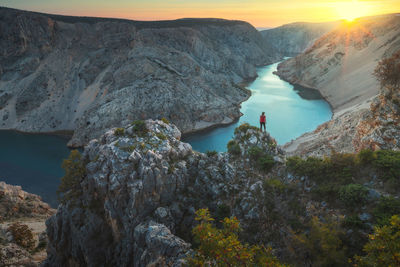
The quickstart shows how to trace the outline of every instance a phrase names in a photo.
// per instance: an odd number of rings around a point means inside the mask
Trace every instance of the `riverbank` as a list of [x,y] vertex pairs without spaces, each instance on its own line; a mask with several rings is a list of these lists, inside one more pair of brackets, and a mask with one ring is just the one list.
[[246,122],[258,127],[259,125],[258,118],[261,112],[266,112],[267,118],[267,129],[271,134],[281,145],[301,135],[306,132],[315,130],[321,124],[331,119],[332,112],[329,103],[325,102],[319,92],[315,90],[303,87],[295,87],[284,81],[274,74],[279,62],[262,67],[257,70],[258,78],[249,84],[248,87],[252,93],[248,100],[244,101],[240,111],[243,115],[235,122],[229,125],[222,127],[217,127],[199,132],[184,135],[182,140],[191,144],[195,150],[202,152],[209,150],[226,151],[226,144],[232,137],[235,128],[240,124]]

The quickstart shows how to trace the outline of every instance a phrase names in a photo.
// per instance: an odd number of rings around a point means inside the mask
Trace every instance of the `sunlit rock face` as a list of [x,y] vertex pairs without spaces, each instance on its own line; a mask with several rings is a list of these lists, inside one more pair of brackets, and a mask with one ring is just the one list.
[[231,122],[240,116],[239,104],[250,95],[239,83],[256,77],[256,66],[270,63],[277,59],[271,47],[264,41],[259,32],[246,22],[214,19],[187,19],[159,22],[139,22],[124,20],[57,16],[0,8],[1,47],[0,56],[0,128],[36,132],[46,132],[60,130],[76,130],[69,145],[79,146],[100,135],[105,129],[124,124],[135,119],[158,118],[165,117],[176,124],[184,133],[195,130],[198,125],[210,125]]
[[357,152],[365,148],[374,149],[400,149],[398,93],[395,88],[382,88],[373,73],[379,61],[390,57],[400,49],[400,17],[394,14],[381,16],[361,18],[351,22],[345,22],[320,38],[307,50],[295,57],[281,63],[278,67],[277,74],[282,78],[292,83],[318,89],[331,105],[334,112],[332,120],[319,126],[314,132],[308,133],[285,145],[284,150],[290,154],[306,156],[324,156],[334,152]]
[[361,18],[350,23],[346,22],[315,41],[313,45],[301,54],[282,63],[278,67],[278,76],[292,83],[318,89],[331,105],[335,112],[354,106],[375,96],[379,93],[379,85],[376,79],[372,74],[379,60],[390,56],[400,49],[400,17],[394,14],[381,16]]

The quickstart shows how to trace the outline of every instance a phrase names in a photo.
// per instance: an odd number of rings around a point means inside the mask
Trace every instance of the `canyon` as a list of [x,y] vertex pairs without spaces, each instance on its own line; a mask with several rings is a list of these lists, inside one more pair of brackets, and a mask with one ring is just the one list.
[[[0,7],[0,128],[38,133],[62,131],[74,132],[68,146],[83,147],[80,152],[74,149],[64,163],[66,171],[58,191],[60,202],[57,210],[52,209],[37,196],[25,192],[19,187],[0,183],[0,263],[54,266],[183,266],[196,249],[191,230],[196,225],[195,210],[207,207],[218,222],[226,217],[237,216],[243,230],[239,236],[246,242],[266,246],[283,262],[298,265],[318,264],[324,260],[342,266],[349,264],[348,259],[360,253],[374,227],[399,212],[400,93],[398,88],[380,85],[372,74],[378,62],[400,51],[400,17],[396,14],[357,19],[354,23],[334,22],[320,24],[298,23],[260,32],[246,22],[217,19],[188,19],[149,22],[43,14]],[[317,90],[331,104],[334,114],[331,120],[281,147],[270,134],[246,123],[236,128],[225,152],[210,151],[203,153],[193,150],[190,144],[180,141],[183,134],[221,124],[229,124],[241,117],[240,104],[248,98],[250,93],[245,84],[257,77],[257,67],[272,63],[294,54],[298,55],[279,64],[276,74],[289,83]],[[326,252],[322,246],[317,253],[305,244],[315,228],[338,236],[319,237],[344,242]],[[9,226],[18,221],[34,230],[34,245],[38,253],[22,247]]]
[[143,22],[110,19],[67,17],[0,8],[1,49],[0,58],[0,128],[32,132],[74,131],[69,146],[82,146],[108,128],[124,125],[131,120],[164,117],[175,123],[184,133],[218,124],[226,124],[234,121],[240,116],[239,107],[241,102],[248,98],[249,93],[240,83],[256,78],[256,67],[270,63],[278,59],[257,30],[246,22],[214,19],[185,19],[173,21]]

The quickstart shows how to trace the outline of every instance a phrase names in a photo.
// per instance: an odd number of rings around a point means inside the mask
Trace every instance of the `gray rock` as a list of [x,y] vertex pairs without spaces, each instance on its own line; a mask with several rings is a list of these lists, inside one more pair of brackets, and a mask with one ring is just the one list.
[[373,217],[368,213],[361,213],[363,214],[359,214],[359,216],[360,220],[364,221],[368,221]]
[[367,196],[368,200],[372,201],[380,198],[381,196],[381,194],[377,191],[373,189],[369,189],[368,194]]

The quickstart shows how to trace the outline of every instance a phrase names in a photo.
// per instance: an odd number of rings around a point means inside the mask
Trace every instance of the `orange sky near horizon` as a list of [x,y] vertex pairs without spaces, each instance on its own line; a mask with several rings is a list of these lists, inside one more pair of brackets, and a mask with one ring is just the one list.
[[21,9],[41,12],[67,15],[124,18],[138,20],[163,20],[192,17],[212,17],[247,21],[256,27],[275,27],[283,24],[300,21],[317,22],[332,21],[342,19],[352,19],[357,17],[400,12],[400,0],[305,0],[301,1],[295,0],[199,0],[116,0],[112,1],[100,0],[71,0],[67,1],[53,0],[0,0],[0,6],[4,6]]

